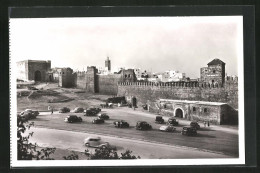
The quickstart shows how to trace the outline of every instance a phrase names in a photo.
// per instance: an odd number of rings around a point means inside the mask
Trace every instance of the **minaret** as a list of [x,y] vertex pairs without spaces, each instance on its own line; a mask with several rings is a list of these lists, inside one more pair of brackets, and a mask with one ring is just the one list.
[[111,60],[110,62],[109,57],[107,57],[107,60],[105,62],[105,67],[110,73],[111,69]]

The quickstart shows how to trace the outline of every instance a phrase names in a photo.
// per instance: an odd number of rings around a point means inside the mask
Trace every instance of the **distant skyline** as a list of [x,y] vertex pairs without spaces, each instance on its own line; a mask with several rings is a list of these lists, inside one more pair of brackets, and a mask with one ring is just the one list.
[[225,16],[221,17],[113,17],[63,18],[10,19],[10,57],[18,61],[30,59],[33,60],[52,60],[52,67],[70,67],[76,70],[86,70],[88,66],[104,67],[106,58],[109,57],[111,61],[112,72],[121,67],[130,68],[142,68],[140,69],[156,72],[161,72],[169,70],[176,70],[185,73],[187,77],[196,78],[200,76],[200,67],[207,67],[207,63],[216,58],[220,59],[226,63],[226,73],[229,75],[237,75],[238,71],[238,56],[242,42],[242,24],[243,18],[240,16]]

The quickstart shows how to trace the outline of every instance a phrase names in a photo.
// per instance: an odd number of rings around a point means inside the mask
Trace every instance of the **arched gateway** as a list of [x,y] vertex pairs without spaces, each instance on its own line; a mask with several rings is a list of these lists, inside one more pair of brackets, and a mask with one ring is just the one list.
[[178,108],[175,110],[175,115],[174,113],[175,117],[184,118],[183,116],[184,114],[182,109]]
[[41,81],[41,73],[38,69],[36,72],[35,70],[34,79],[36,81]]

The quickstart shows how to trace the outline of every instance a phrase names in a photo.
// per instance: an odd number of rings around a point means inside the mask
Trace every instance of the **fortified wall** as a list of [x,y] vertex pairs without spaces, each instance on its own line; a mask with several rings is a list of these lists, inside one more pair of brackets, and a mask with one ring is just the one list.
[[164,83],[142,82],[118,82],[118,96],[124,96],[128,97],[135,96],[137,99],[138,104],[145,104],[149,101],[154,102],[159,99],[164,99],[187,100],[201,101],[218,102],[224,102],[236,109],[238,108],[238,84],[237,78],[226,78],[225,83],[223,87],[219,85],[215,84],[204,83],[194,82],[176,82]]
[[87,67],[87,71],[84,78],[83,76],[79,79],[78,77],[77,86],[83,88],[84,88],[84,81],[86,86],[85,87],[87,91],[87,92],[104,94],[109,95],[117,95],[118,93],[118,82],[131,82],[136,81],[134,70],[129,69],[127,70],[122,70],[116,74],[110,74],[106,75],[98,74],[98,70],[93,66],[89,67]]

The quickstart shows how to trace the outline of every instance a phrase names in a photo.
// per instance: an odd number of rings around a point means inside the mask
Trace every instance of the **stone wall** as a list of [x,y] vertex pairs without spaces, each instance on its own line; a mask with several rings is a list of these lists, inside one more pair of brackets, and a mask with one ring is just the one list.
[[61,71],[61,75],[59,77],[59,86],[62,87],[68,88],[73,87],[75,87],[77,82],[77,74],[72,72],[74,71],[73,70],[69,68],[63,68]]
[[84,89],[86,89],[86,72],[84,71],[80,72],[77,72],[77,88]]
[[28,79],[28,62],[26,61],[21,61],[16,63],[17,73],[17,79],[23,80],[27,81]]
[[118,87],[117,83],[121,80],[121,74],[113,74],[109,75],[97,75],[97,87],[98,91],[100,94],[113,95],[117,95],[118,91]]
[[235,83],[231,83],[225,87],[216,87],[207,85],[201,86],[203,85],[197,85],[189,84],[185,83],[180,85],[176,83],[172,84],[168,84],[162,83],[157,84],[148,82],[124,82],[118,84],[118,96],[136,96],[138,104],[144,104],[148,101],[155,101],[159,99],[165,99],[188,100],[208,101],[215,102],[222,102],[227,103],[234,108],[238,108],[238,91]]

